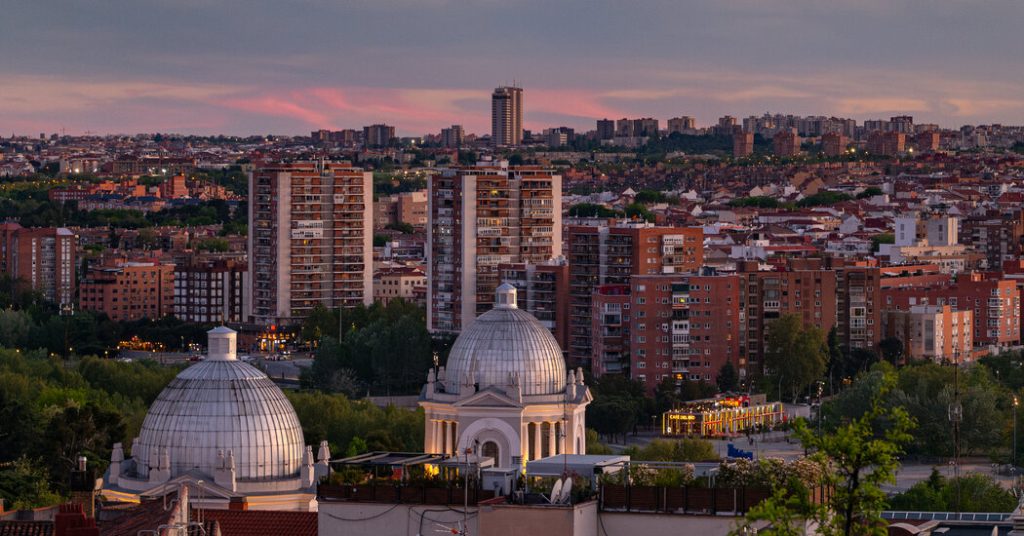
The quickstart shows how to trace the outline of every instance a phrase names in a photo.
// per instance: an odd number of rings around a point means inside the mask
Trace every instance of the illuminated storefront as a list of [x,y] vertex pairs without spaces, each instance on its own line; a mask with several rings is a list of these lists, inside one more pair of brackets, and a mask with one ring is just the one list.
[[767,403],[757,401],[745,396],[699,400],[686,403],[663,414],[661,425],[662,436],[691,436],[714,437],[734,435],[760,427],[771,427],[785,421],[784,409],[781,402]]
[[268,329],[261,332],[258,336],[258,347],[261,352],[267,352],[272,353],[285,350],[289,344],[293,341],[295,335],[291,331],[279,329],[277,325],[271,325]]

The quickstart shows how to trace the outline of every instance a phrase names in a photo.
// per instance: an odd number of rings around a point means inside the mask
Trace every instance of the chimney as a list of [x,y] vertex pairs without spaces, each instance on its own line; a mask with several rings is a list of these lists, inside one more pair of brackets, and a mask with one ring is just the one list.
[[53,532],[54,536],[99,536],[99,530],[96,526],[95,520],[86,516],[80,504],[64,504],[59,506],[58,511],[54,518],[54,527]]
[[85,517],[90,518],[95,518],[95,504],[99,491],[100,486],[93,469],[88,466],[88,459],[84,456],[78,456],[76,467],[71,473],[70,484],[71,498],[71,503],[80,506]]

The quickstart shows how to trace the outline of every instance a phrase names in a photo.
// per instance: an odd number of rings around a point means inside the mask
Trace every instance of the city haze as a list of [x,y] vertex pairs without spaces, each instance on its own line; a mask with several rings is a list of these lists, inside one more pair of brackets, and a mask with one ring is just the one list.
[[494,86],[514,83],[526,89],[524,128],[537,130],[558,125],[592,130],[595,118],[694,116],[702,127],[727,114],[741,117],[768,112],[844,116],[861,120],[905,114],[950,128],[982,123],[1024,124],[1024,68],[1016,26],[1024,15],[1024,4],[1014,1],[812,1],[772,2],[740,0],[726,2],[486,1],[463,3],[435,0],[251,2],[143,0],[135,3],[21,3],[7,7],[0,23],[1,75],[0,130],[24,134],[65,130],[69,134],[154,132],[249,134],[258,133],[301,134],[317,128],[342,128],[382,122],[396,125],[399,135],[421,135],[454,123],[480,134],[489,132],[489,96]]

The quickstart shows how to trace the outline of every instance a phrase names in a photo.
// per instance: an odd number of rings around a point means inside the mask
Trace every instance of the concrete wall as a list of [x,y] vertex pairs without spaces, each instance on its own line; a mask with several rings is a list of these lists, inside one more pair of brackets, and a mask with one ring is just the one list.
[[741,518],[729,516],[702,516],[643,513],[617,513],[601,512],[599,517],[596,530],[592,534],[596,536],[641,536],[665,534],[683,534],[703,536],[723,536],[736,529]]
[[[702,536],[724,536],[738,527],[742,519],[737,517],[658,514],[652,513],[598,512],[596,501],[590,501],[573,507],[490,505],[469,508],[469,534],[487,536],[651,536],[665,534],[678,534]],[[463,517],[461,508],[431,505],[320,502],[318,524],[319,536],[348,536],[352,535],[389,536],[412,536],[444,533],[447,528],[457,528]]]
[[592,501],[571,507],[494,505],[481,507],[480,516],[480,534],[490,536],[533,536],[546,535],[569,536],[597,536],[597,503]]
[[[411,536],[447,533],[447,528],[457,528],[463,519],[462,507],[449,508],[442,505],[415,505],[347,502],[339,503],[320,501],[318,511],[318,536],[348,536],[357,535],[380,536]],[[472,506],[469,510],[468,534],[479,535],[476,508]]]

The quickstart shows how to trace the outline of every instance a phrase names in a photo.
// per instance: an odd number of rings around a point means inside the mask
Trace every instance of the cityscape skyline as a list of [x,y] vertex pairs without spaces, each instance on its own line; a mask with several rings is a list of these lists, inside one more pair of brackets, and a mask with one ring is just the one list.
[[[240,9],[233,3],[146,1],[130,9],[100,5],[14,5],[0,22],[0,44],[8,53],[0,72],[6,87],[0,102],[0,128],[5,132],[131,133],[159,131],[204,134],[303,133],[313,129],[380,123],[396,124],[401,135],[420,135],[454,123],[476,133],[487,133],[490,90],[513,80],[530,92],[524,127],[533,130],[560,125],[591,128],[596,118],[693,116],[704,126],[723,115],[745,116],[770,110],[803,115],[840,115],[862,120],[905,114],[950,128],[976,123],[1024,124],[1021,60],[1015,56],[1013,22],[1024,7],[1009,1],[987,3],[906,1],[895,6],[877,2],[819,3],[811,0],[780,4],[740,1],[717,5],[651,2],[629,7],[610,4],[593,7],[570,1],[552,5],[537,2],[483,3],[453,15],[450,3],[442,0],[423,4],[399,1],[342,5],[310,0],[297,9],[266,3]],[[308,35],[328,36],[314,43]]]

